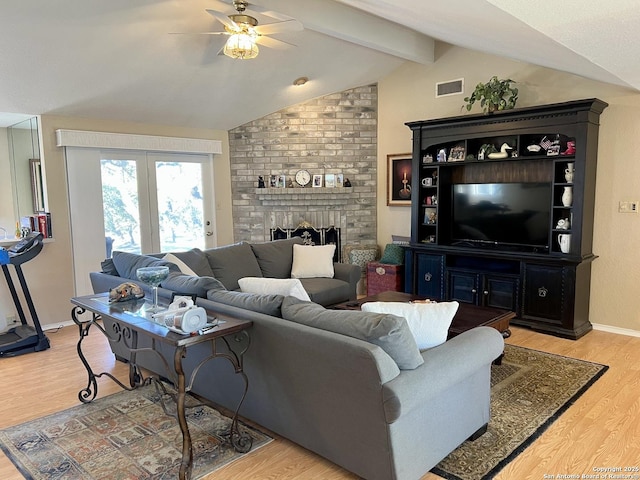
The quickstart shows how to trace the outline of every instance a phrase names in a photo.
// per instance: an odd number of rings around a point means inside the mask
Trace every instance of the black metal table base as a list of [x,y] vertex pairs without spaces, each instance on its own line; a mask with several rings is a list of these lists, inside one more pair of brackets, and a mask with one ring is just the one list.
[[[113,326],[109,333],[98,321],[102,317],[92,312],[90,320],[83,320],[79,317],[87,311],[83,307],[75,306],[71,312],[72,319],[79,328],[79,340],[77,346],[78,355],[88,373],[87,386],[79,391],[78,398],[82,403],[89,403],[96,398],[98,391],[98,378],[107,377],[125,390],[130,391],[153,382],[161,395],[161,405],[166,414],[177,418],[182,434],[182,453],[179,480],[191,479],[193,460],[193,451],[191,437],[186,417],[186,409],[201,405],[203,403],[187,406],[186,398],[201,367],[214,358],[226,358],[244,381],[244,389],[240,400],[234,412],[228,432],[224,435],[235,450],[242,454],[247,452],[252,448],[253,438],[247,433],[239,430],[238,413],[248,391],[248,378],[243,370],[242,357],[249,347],[250,341],[249,333],[244,330],[230,335],[235,342],[242,345],[238,353],[231,346],[228,338],[223,336],[210,339],[211,354],[197,364],[187,380],[182,363],[187,353],[187,347],[183,345],[176,346],[172,370],[164,357],[155,348],[156,340],[152,339],[152,348],[138,348],[138,331],[126,323],[113,318]],[[129,370],[129,385],[125,384],[109,372],[95,373],[82,350],[83,340],[88,336],[92,325],[111,341],[120,342],[131,352],[128,360]],[[175,392],[169,391],[159,376],[150,375],[146,377],[135,361],[137,354],[144,351],[156,354],[172,377],[169,381],[173,384]],[[169,410],[164,401],[165,396],[171,398],[176,406],[175,414]],[[221,339],[227,346],[227,351],[218,351],[216,340]]]

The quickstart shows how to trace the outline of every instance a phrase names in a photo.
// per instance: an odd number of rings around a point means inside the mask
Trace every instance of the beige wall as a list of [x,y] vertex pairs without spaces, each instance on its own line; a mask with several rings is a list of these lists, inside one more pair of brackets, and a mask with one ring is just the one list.
[[[594,253],[600,257],[593,263],[590,316],[592,323],[619,329],[633,330],[640,335],[640,310],[637,306],[636,289],[640,282],[640,249],[634,247],[640,235],[640,214],[623,214],[616,212],[620,200],[640,200],[640,164],[638,157],[640,130],[640,94],[627,90],[559,72],[447,45],[439,44],[435,62],[431,67],[407,63],[379,82],[378,189],[378,243],[383,246],[391,240],[391,234],[410,235],[410,207],[387,207],[386,202],[386,154],[411,152],[411,133],[404,122],[459,115],[465,113],[461,109],[464,97],[470,93],[478,82],[486,82],[492,75],[517,80],[520,91],[518,106],[530,106],[588,98],[600,98],[610,104],[601,117],[596,199]],[[465,94],[435,99],[435,82],[465,78]]]
[[[56,146],[55,130],[60,129],[68,129],[209,139],[222,141],[223,154],[214,156],[214,166],[218,244],[227,244],[233,241],[232,235],[230,174],[227,132],[202,129],[192,129],[78,118],[43,115],[41,119],[42,145],[42,157],[44,161],[47,183],[49,207],[52,216],[54,241],[46,244],[42,253],[38,257],[22,266],[41,322],[46,327],[69,321],[71,306],[68,299],[74,295],[73,284],[73,261],[71,245],[68,202],[63,149]],[[0,289],[0,299],[10,298],[4,284]]]

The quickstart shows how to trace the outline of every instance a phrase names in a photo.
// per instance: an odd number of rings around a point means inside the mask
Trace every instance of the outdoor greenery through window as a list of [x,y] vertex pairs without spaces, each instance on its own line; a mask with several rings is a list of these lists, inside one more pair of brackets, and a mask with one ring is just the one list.
[[[139,166],[135,160],[122,160],[102,159],[101,165],[102,188],[107,257],[111,256],[113,250],[142,253],[143,238],[145,234],[145,221],[150,224],[149,233],[159,239],[159,243],[151,242],[152,245],[159,244],[159,251],[165,252],[187,250],[195,247],[204,248],[204,223],[202,185],[202,169],[200,163],[151,161],[147,162],[149,175],[140,175]],[[140,204],[149,206],[141,212]],[[146,193],[148,199],[143,198]]]

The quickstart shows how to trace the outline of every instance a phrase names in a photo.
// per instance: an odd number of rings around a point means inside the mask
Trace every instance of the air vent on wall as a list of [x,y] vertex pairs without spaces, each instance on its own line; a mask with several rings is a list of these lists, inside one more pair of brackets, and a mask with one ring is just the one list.
[[464,85],[464,78],[443,82],[436,83],[436,89],[435,94],[436,98],[444,96],[454,95],[463,93]]

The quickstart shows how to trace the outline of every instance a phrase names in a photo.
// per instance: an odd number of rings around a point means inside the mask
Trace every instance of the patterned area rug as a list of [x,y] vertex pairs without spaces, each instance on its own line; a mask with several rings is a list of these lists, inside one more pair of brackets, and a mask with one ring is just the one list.
[[435,467],[432,472],[449,480],[489,480],[524,450],[588,389],[609,367],[601,365],[506,344],[502,365],[492,366],[491,417],[487,432],[475,441],[466,441]]
[[[176,419],[164,413],[154,384],[129,392],[125,391],[104,397],[99,397],[90,404],[82,404],[58,413],[0,431],[0,446],[27,480],[81,480],[143,480],[177,479],[182,448],[182,436]],[[197,479],[241,457],[223,437],[232,420],[207,406],[196,406],[186,411],[194,452],[193,478]],[[253,437],[252,451],[270,442],[272,438],[257,430],[240,423],[239,428]]]

